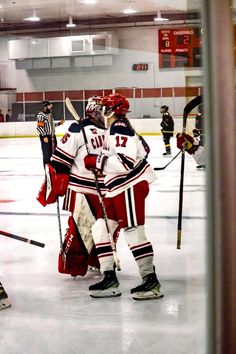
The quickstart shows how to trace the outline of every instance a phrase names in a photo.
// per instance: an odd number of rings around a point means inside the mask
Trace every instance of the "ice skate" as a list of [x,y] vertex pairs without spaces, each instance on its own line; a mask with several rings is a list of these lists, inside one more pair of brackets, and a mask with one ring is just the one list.
[[97,267],[93,266],[88,265],[90,266],[88,266],[88,271],[91,272],[99,272],[99,269]]
[[142,284],[132,289],[131,288],[131,292],[133,299],[138,300],[145,300],[158,299],[163,297],[164,295],[160,292],[160,288],[161,286],[159,282],[155,273],[150,273],[143,278],[143,280]]
[[8,299],[9,298],[2,298],[4,299],[0,299],[0,311],[8,308],[12,306],[11,305]]
[[119,283],[115,273],[115,271],[111,270],[109,271],[105,271],[103,275],[103,277],[101,281],[89,287],[90,295],[91,297],[96,298],[117,297],[121,295],[121,293],[119,287]]
[[169,151],[167,151],[163,153],[163,156],[171,156],[171,152]]
[[0,282],[0,310],[2,310],[10,307],[11,305],[8,299],[7,293],[5,291]]

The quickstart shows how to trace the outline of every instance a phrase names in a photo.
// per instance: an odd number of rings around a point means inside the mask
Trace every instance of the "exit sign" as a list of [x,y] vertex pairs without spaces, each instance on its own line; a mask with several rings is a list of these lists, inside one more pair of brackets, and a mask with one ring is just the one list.
[[133,64],[132,69],[134,71],[144,71],[148,70],[148,63],[139,63],[137,64]]

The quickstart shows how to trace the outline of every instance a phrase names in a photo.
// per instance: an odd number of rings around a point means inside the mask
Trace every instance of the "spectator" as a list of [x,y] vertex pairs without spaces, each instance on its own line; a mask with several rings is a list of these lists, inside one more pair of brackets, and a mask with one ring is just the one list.
[[6,115],[6,122],[8,122],[12,120],[12,110],[10,109],[8,109],[8,111]]
[[4,116],[2,112],[2,109],[0,109],[0,122],[5,122]]

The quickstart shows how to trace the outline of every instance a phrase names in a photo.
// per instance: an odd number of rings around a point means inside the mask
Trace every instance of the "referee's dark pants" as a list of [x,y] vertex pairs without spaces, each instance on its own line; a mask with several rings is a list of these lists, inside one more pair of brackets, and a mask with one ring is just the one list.
[[[43,162],[44,168],[46,164],[50,162],[50,159],[55,149],[57,144],[56,137],[55,135],[48,135],[44,136],[40,136],[41,146],[43,157]],[[48,143],[46,143],[45,144],[44,139],[46,136],[48,139]]]

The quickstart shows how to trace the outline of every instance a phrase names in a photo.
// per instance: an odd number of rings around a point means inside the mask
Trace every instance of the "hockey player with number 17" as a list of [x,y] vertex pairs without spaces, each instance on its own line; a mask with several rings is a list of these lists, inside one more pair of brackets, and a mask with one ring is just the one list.
[[[156,175],[146,160],[147,154],[147,147],[135,133],[126,115],[129,109],[129,103],[125,97],[119,94],[111,94],[102,98],[101,102],[105,124],[108,130],[106,134],[105,143],[105,149],[102,154],[90,154],[85,157],[85,165],[88,170],[97,170],[102,172],[105,176],[104,182],[107,189],[106,197],[104,201],[109,219],[109,225],[118,225],[123,230],[126,241],[138,266],[140,274],[142,278],[142,284],[132,289],[131,293],[134,300],[142,300],[157,299],[163,296],[160,292],[160,284],[157,278],[153,261],[153,246],[147,238],[144,225],[145,221],[145,199],[149,192],[149,184],[156,179]],[[98,219],[92,228],[93,236],[99,259],[101,272],[103,273],[103,277],[101,281],[89,287],[90,292],[90,296],[97,298],[106,297],[116,297],[121,295],[119,284],[114,267],[114,259],[111,245],[104,219]]]

